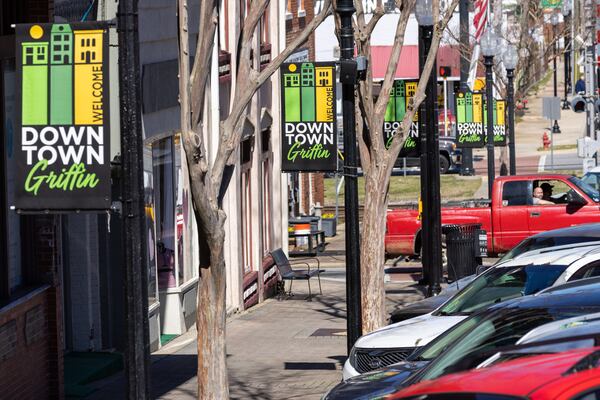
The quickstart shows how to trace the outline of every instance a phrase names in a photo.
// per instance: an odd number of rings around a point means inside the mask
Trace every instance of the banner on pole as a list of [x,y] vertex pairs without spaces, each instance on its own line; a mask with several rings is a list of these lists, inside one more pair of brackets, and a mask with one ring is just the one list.
[[551,9],[562,8],[563,0],[541,0],[541,8],[546,9]]
[[[505,116],[506,108],[504,100],[498,100],[494,99],[493,104],[493,124],[494,146],[501,147],[506,145],[506,135]],[[484,102],[483,109],[484,121],[483,123],[485,136],[484,139],[485,143],[487,143],[487,113],[486,102]]]
[[280,66],[281,84],[282,124],[282,171],[290,172],[301,171],[336,171],[337,167],[336,84],[336,75],[335,62],[303,62],[301,63],[285,63]]
[[479,93],[474,93],[470,91],[461,91],[456,94],[456,120],[457,134],[456,141],[457,147],[468,148],[478,148],[484,146],[483,115],[483,94]]
[[[480,93],[468,91],[459,91],[456,96],[456,105],[457,147],[470,148],[476,148],[483,147],[487,142],[487,111],[484,93]],[[504,100],[494,100],[493,118],[494,140],[494,146],[506,146],[506,126],[505,122],[506,104]]]
[[[390,147],[393,138],[402,124],[409,103],[416,93],[418,81],[402,80],[395,80],[391,90],[390,97],[385,114],[383,131],[384,137],[384,141],[386,148]],[[399,158],[408,157],[418,157],[420,153],[419,127],[418,112],[416,112],[408,131],[406,140],[399,154]]]
[[24,24],[16,26],[17,124],[17,133],[14,148],[16,167],[15,208],[25,210],[107,210],[111,205],[110,159],[109,74],[108,30],[105,23],[88,23],[58,24]]

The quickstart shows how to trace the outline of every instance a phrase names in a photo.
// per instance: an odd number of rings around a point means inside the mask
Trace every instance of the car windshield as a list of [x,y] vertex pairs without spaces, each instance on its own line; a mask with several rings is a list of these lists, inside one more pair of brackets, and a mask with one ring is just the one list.
[[499,264],[512,259],[526,252],[542,249],[550,247],[567,245],[581,243],[596,241],[600,241],[600,236],[596,237],[592,236],[575,236],[543,237],[533,237],[526,239],[503,256],[496,264]]
[[556,280],[566,269],[567,265],[545,265],[530,265],[506,267],[493,267],[478,277],[469,285],[459,292],[434,313],[439,316],[456,315],[467,315],[492,304],[513,298],[533,294],[552,285]]
[[[500,348],[513,345],[530,330],[547,323],[597,311],[599,307],[581,307],[579,308],[549,308],[501,309],[491,314],[487,313],[478,314],[458,324],[468,324],[469,328],[464,335],[458,338],[441,352],[423,371],[418,377],[418,381],[435,379],[443,375],[466,370],[474,368],[486,359],[497,352]],[[427,345],[423,352],[425,354],[428,347]]]
[[575,185],[581,190],[596,203],[600,203],[600,194],[598,191],[588,184],[584,182],[580,179],[576,177],[569,177],[568,179],[571,183]]

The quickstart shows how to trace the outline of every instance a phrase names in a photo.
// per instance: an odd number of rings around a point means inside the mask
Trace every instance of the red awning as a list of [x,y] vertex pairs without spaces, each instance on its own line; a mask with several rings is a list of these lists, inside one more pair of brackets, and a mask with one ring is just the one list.
[[[418,46],[414,45],[405,45],[402,49],[398,65],[395,76],[398,79],[418,79]],[[372,53],[373,73],[374,80],[379,80],[384,78],[393,46],[371,46]],[[451,46],[443,46],[438,50],[437,59],[438,66],[450,66],[452,70],[452,78],[458,79],[460,75],[460,55],[457,47]]]

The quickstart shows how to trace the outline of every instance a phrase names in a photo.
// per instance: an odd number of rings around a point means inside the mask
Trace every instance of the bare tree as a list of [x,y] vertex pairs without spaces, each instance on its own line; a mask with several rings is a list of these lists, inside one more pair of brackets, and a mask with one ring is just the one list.
[[[255,69],[252,50],[258,24],[269,4],[269,0],[255,0],[250,2],[243,21],[239,39],[237,70],[234,77],[235,90],[227,117],[215,128],[219,132],[207,132],[203,114],[207,96],[206,90],[212,59],[213,47],[220,10],[220,0],[200,0],[199,36],[195,51],[194,63],[190,71],[189,58],[188,11],[187,0],[178,0],[179,36],[179,85],[181,112],[181,131],[190,180],[194,215],[200,231],[199,247],[208,251],[209,255],[207,262],[200,266],[198,287],[197,318],[198,344],[198,399],[227,399],[229,395],[225,348],[226,286],[226,275],[224,249],[226,213],[223,209],[222,199],[229,184],[225,168],[233,164],[232,156],[240,144],[248,106],[257,91],[292,53],[298,47],[304,43],[309,36],[331,11],[331,0],[325,0],[321,10],[296,38],[262,70]],[[206,148],[205,138],[210,135],[218,138],[217,154],[209,158]]]
[[439,1],[433,1],[434,30],[431,48],[429,52],[418,84],[418,88],[390,145],[386,147],[383,131],[385,113],[404,41],[408,21],[416,0],[396,0],[396,6],[401,12],[396,28],[393,47],[383,82],[377,99],[375,99],[372,67],[371,46],[371,35],[384,13],[382,0],[378,0],[376,8],[370,20],[366,20],[361,0],[355,0],[356,14],[354,20],[356,42],[358,55],[368,57],[369,65],[365,80],[360,82],[357,89],[358,100],[357,105],[357,132],[361,163],[365,179],[365,197],[360,246],[361,258],[362,310],[363,332],[367,333],[383,326],[385,318],[385,300],[383,268],[384,261],[384,230],[388,200],[388,187],[393,166],[407,137],[407,133],[419,106],[425,97],[424,92],[436,58],[442,35],[459,1],[453,0],[440,19]]

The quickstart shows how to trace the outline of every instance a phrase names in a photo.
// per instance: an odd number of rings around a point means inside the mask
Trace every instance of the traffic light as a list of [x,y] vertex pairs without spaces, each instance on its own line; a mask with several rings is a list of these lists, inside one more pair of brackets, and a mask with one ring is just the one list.
[[440,66],[439,69],[439,76],[442,77],[450,77],[451,75],[451,67],[447,66]]
[[572,100],[571,101],[571,106],[574,112],[579,113],[585,112],[586,107],[586,103],[584,98],[581,96],[574,96]]

